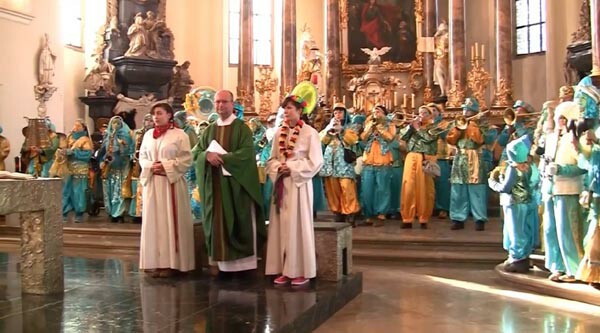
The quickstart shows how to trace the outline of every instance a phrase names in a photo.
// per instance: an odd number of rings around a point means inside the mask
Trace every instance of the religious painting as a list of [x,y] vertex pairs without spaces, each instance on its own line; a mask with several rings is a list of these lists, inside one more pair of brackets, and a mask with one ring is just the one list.
[[383,63],[387,64],[386,68],[392,71],[409,71],[413,62],[421,63],[417,49],[418,36],[420,32],[419,26],[422,22],[422,0],[341,0],[340,5],[340,12],[343,61],[344,72],[348,72],[348,67],[357,66],[362,69],[367,63],[370,56],[360,49],[364,48],[373,49],[373,48],[392,47],[389,51],[380,57]]

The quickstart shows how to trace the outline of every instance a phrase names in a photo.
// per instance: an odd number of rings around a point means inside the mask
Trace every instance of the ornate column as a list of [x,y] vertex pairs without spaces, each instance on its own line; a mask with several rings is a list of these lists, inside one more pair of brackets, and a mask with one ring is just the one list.
[[495,18],[496,60],[496,85],[493,106],[500,107],[507,107],[512,106],[513,102],[512,91],[512,40],[511,35],[512,31],[511,16],[511,2],[504,0],[495,0]]
[[466,63],[465,48],[465,8],[464,6],[465,0],[449,0],[449,29],[450,37],[449,48],[450,86],[448,100],[449,107],[460,107],[465,98]]
[[253,34],[253,8],[253,0],[241,0],[240,15],[240,32],[239,55],[238,74],[237,97],[243,104],[246,111],[245,113],[254,114],[254,79]]
[[294,86],[296,82],[297,59],[296,54],[297,47],[296,46],[296,0],[283,0],[283,5],[282,36],[283,40],[281,74],[281,80],[280,95],[285,96]]
[[600,27],[600,13],[597,12],[600,10],[600,0],[590,0],[590,4],[591,8],[590,12],[591,30],[592,57],[592,68],[600,68],[600,34],[598,30]]
[[327,61],[326,100],[331,106],[332,104],[334,95],[338,100],[341,99],[341,81],[342,77],[341,68],[341,61],[340,57],[341,53],[340,24],[340,15],[339,0],[327,0]]
[[[433,39],[436,32],[436,21],[437,11],[436,0],[425,0],[424,5],[424,37],[428,40]],[[424,92],[424,103],[428,103],[433,101],[433,96],[432,89],[434,85],[433,79],[434,61],[433,50],[427,50],[424,54],[424,73],[426,81]]]

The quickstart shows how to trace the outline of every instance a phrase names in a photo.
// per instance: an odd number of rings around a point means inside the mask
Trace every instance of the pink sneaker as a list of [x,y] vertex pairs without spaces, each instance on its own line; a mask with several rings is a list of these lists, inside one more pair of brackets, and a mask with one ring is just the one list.
[[291,283],[294,286],[299,286],[307,284],[307,283],[311,280],[303,277],[297,277],[299,278],[294,278]]
[[283,275],[281,275],[274,280],[274,284],[279,285],[283,285],[289,283],[290,279],[287,277]]

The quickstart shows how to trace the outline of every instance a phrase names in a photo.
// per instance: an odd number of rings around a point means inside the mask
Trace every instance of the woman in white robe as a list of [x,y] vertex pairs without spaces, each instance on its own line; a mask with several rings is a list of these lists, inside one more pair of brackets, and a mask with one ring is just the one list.
[[143,188],[141,244],[140,249],[140,268],[156,277],[169,277],[178,271],[183,272],[194,270],[194,252],[193,225],[185,175],[192,163],[191,149],[188,136],[184,131],[173,127],[173,109],[166,103],[158,103],[151,110],[155,127],[147,132],[144,136],[140,150],[139,160],[142,169],[139,180]]
[[289,283],[298,286],[308,283],[310,278],[316,277],[316,262],[312,207],[313,201],[312,179],[319,171],[323,163],[321,145],[317,131],[300,120],[300,116],[306,104],[300,96],[287,96],[282,105],[285,111],[285,121],[276,133],[272,145],[271,156],[266,165],[266,171],[274,185],[274,195],[271,205],[269,219],[266,265],[266,275],[280,275],[273,282],[280,285]]

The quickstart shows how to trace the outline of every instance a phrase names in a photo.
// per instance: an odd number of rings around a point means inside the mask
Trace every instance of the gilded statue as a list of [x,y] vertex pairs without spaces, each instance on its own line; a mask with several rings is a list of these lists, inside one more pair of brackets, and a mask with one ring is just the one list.
[[132,57],[142,57],[146,55],[147,43],[147,31],[145,27],[143,18],[141,13],[137,13],[134,19],[134,23],[128,28],[127,35],[130,41],[129,48],[125,53],[125,56]]
[[447,23],[443,22],[439,25],[434,37],[435,48],[434,57],[434,81],[439,85],[442,96],[446,95],[447,89],[448,67],[448,47],[449,47],[448,30]]
[[86,89],[89,96],[94,96],[101,91],[109,95],[113,95],[114,82],[114,78],[113,74],[114,68],[110,63],[105,60],[101,54],[96,57],[95,63],[86,75],[84,79],[84,88]]

